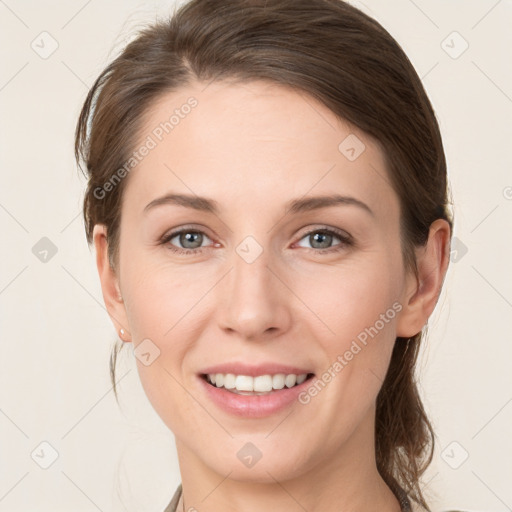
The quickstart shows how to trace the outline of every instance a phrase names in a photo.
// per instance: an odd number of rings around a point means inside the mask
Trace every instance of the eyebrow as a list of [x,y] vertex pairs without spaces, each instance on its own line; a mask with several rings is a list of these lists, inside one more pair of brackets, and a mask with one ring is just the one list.
[[[374,213],[367,204],[356,198],[337,194],[326,195],[300,198],[286,202],[285,207],[287,212],[298,213],[315,210],[323,208],[343,205],[347,205],[359,207],[374,217]],[[212,199],[193,195],[169,193],[150,202],[144,209],[144,213],[158,206],[165,205],[177,205],[196,210],[214,214],[219,214],[220,210],[218,202]]]

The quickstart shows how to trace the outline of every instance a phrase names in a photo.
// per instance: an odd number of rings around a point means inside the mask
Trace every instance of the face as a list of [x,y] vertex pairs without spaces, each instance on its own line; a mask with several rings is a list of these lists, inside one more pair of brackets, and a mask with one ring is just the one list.
[[[336,118],[331,111],[307,95],[265,82],[234,84],[216,82],[209,85],[200,82],[161,98],[148,113],[138,146],[154,146],[126,178],[121,217],[118,282],[123,301],[114,314],[123,321],[139,356],[136,360],[141,382],[153,407],[175,435],[178,449],[205,469],[239,480],[264,481],[288,479],[325,467],[351,452],[371,456],[373,445],[375,402],[387,369],[396,336],[407,334],[406,304],[411,282],[402,260],[399,227],[399,200],[389,183],[382,150],[375,140]],[[162,127],[175,109],[179,111],[171,129]],[[215,374],[216,384],[208,383],[204,374]],[[182,108],[192,96],[196,106]],[[339,198],[330,201],[312,200],[318,197]],[[189,197],[170,200],[171,194]]]

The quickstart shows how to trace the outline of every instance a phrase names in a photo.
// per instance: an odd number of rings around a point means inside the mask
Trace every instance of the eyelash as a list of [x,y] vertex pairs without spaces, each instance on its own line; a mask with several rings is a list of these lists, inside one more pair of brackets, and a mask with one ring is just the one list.
[[[329,254],[340,251],[344,248],[349,247],[354,245],[354,241],[349,235],[331,228],[325,228],[317,228],[306,233],[298,240],[300,241],[313,234],[318,233],[332,235],[340,240],[340,243],[332,247],[325,249],[306,248],[316,253],[323,254]],[[159,243],[162,245],[167,245],[169,250],[180,255],[196,255],[201,254],[206,247],[201,247],[193,249],[182,249],[172,245],[169,243],[171,239],[182,233],[191,233],[202,234],[209,238],[203,231],[185,227],[163,236]]]

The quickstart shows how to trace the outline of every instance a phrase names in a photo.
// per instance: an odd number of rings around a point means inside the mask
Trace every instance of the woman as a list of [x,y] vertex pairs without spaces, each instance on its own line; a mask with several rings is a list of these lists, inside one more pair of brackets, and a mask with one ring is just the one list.
[[[87,240],[94,244],[105,305],[123,343],[133,343],[140,379],[151,404],[175,436],[182,481],[166,511],[251,511],[430,510],[419,481],[433,454],[433,433],[416,388],[414,369],[424,326],[434,309],[446,274],[453,219],[448,209],[446,165],[438,123],[420,80],[399,45],[378,23],[342,0],[193,0],[176,11],[171,19],[145,29],[97,79],[83,106],[76,132],[76,157],[84,166],[89,180],[84,205]],[[115,388],[116,347],[111,360],[112,381]]]

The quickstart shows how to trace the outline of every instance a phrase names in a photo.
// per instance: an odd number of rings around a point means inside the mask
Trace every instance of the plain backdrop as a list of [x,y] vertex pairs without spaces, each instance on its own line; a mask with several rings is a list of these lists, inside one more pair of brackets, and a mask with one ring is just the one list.
[[[173,1],[98,0],[46,1],[0,0],[0,223],[1,233],[0,300],[1,352],[0,363],[0,511],[122,511],[153,512],[163,510],[180,481],[173,436],[153,410],[140,385],[132,353],[127,349],[118,370],[121,407],[115,401],[108,376],[108,358],[116,334],[103,305],[93,251],[87,247],[81,211],[85,183],[73,159],[73,135],[79,110],[94,79],[132,37],[136,29],[172,11]],[[421,391],[438,436],[435,458],[423,481],[435,511],[454,509],[501,512],[512,510],[512,371],[512,279],[510,269],[512,258],[512,58],[512,1],[367,0],[353,3],[378,20],[403,47],[421,78],[435,108],[443,135],[455,208],[454,251],[444,290],[430,323],[428,343],[423,346],[419,368]]]

